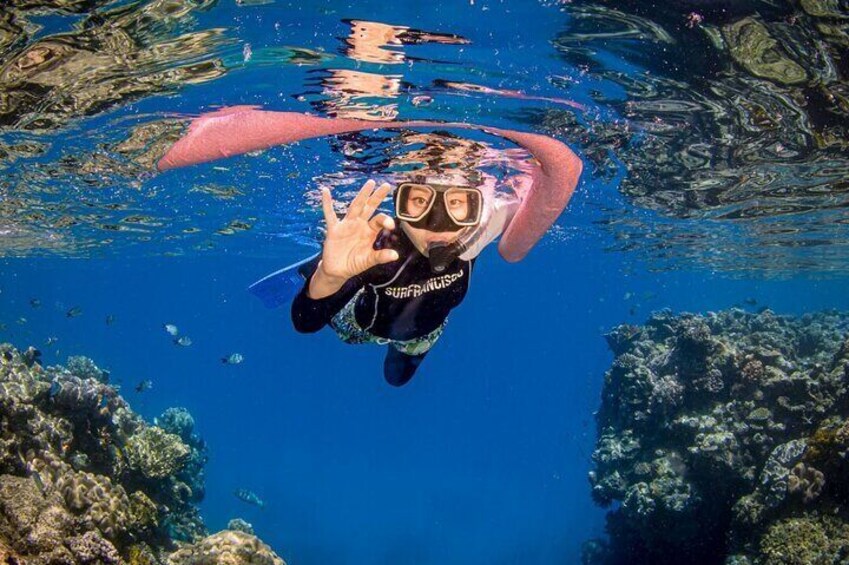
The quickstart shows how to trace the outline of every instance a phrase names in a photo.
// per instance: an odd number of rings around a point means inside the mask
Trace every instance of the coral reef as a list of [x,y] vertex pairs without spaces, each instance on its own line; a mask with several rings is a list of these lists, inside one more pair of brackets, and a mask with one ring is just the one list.
[[176,474],[182,468],[190,453],[190,450],[177,435],[168,433],[160,427],[148,427],[134,435],[127,442],[125,451],[130,467],[139,471],[147,478],[157,479]]
[[644,326],[620,325],[606,337],[615,358],[605,377],[601,406],[597,414],[598,436],[590,479],[594,500],[602,506],[618,503],[607,515],[608,541],[595,540],[585,545],[584,562],[592,564],[645,563],[747,563],[751,565],[844,562],[849,554],[849,419],[849,315],[829,312],[793,317],[778,316],[766,309],[756,314],[736,309],[703,315],[654,313]]
[[212,563],[219,565],[285,565],[284,561],[277,556],[270,548],[253,535],[240,531],[226,530],[210,536],[194,544],[183,548],[171,555],[168,560],[168,565],[206,565]]
[[243,532],[249,534],[254,535],[254,531],[252,525],[246,521],[240,518],[234,518],[229,521],[227,527],[228,530],[235,530]]
[[[151,425],[144,421],[108,382],[108,374],[85,357],[70,357],[68,366],[42,367],[36,358],[0,343],[0,562],[39,565],[87,563],[96,564],[162,565],[166,563],[283,563],[269,548],[247,533],[226,531],[209,537],[196,505],[204,497],[203,468],[207,460],[206,444],[194,433],[194,420],[184,408],[170,408]],[[221,555],[222,561],[204,561],[207,557]]]
[[154,420],[155,424],[167,432],[178,436],[187,443],[192,441],[192,434],[194,427],[194,419],[186,408],[179,407],[167,409],[162,415]]
[[100,368],[89,358],[82,356],[71,356],[66,360],[65,368],[68,372],[80,379],[92,379],[104,383],[109,383],[109,372]]

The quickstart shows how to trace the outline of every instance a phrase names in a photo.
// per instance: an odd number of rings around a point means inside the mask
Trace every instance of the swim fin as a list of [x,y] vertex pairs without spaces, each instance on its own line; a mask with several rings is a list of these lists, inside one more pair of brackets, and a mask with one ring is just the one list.
[[309,257],[270,274],[250,285],[248,289],[252,294],[260,299],[267,308],[276,308],[291,302],[301,289],[306,279],[300,268],[308,263],[317,259],[321,255],[321,251]]

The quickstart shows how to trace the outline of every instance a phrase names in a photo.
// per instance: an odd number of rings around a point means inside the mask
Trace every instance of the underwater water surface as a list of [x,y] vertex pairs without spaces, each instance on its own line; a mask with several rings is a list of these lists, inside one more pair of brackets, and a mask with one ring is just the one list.
[[[206,450],[202,489],[191,494],[210,533],[241,517],[288,564],[579,563],[586,540],[605,536],[605,509],[595,504],[588,479],[598,435],[596,415],[613,353],[604,336],[621,324],[641,325],[659,311],[704,313],[733,309],[798,316],[822,310],[849,310],[846,199],[847,147],[847,11],[837,3],[687,1],[674,6],[649,2],[520,1],[295,3],[278,0],[14,1],[0,8],[0,266],[0,342],[39,349],[42,366],[65,364],[68,356],[89,356],[135,411],[151,423],[171,406],[189,409]],[[500,180],[520,169],[530,156],[505,140],[482,132],[442,128],[381,130],[379,122],[398,119],[462,122],[548,134],[571,146],[585,164],[568,209],[524,261],[508,265],[491,245],[478,259],[468,295],[412,381],[398,389],[382,380],[383,348],[345,345],[328,328],[313,336],[295,333],[286,308],[267,310],[246,288],[259,277],[317,252],[323,239],[319,189],[327,186],[343,204],[369,177],[398,184],[411,169],[477,168]],[[164,173],[155,163],[196,115],[234,105],[375,121],[375,130],[309,140]],[[5,462],[2,474],[27,473]]]

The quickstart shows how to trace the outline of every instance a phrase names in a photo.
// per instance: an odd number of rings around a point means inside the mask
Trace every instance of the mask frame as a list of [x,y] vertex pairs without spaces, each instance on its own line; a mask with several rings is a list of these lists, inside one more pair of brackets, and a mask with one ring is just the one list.
[[[481,190],[475,187],[448,187],[443,190],[438,190],[431,185],[419,183],[404,183],[398,186],[395,197],[395,210],[397,218],[412,224],[422,222],[432,211],[439,193],[442,195],[445,212],[452,222],[459,228],[479,225],[483,214],[483,194]],[[477,204],[468,203],[473,213],[473,218],[464,220],[457,220],[450,212],[448,199],[453,190],[476,194]],[[428,191],[431,195],[427,206],[421,214],[414,216],[403,212],[405,207],[401,205],[401,200],[409,191],[416,188]]]

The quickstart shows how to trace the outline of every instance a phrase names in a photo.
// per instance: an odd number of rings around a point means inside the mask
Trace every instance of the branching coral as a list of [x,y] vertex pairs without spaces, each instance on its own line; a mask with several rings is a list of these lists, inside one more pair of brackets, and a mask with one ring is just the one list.
[[162,428],[151,426],[132,436],[127,443],[125,451],[130,467],[140,472],[143,476],[153,479],[159,479],[176,474],[186,462],[191,452],[189,447],[182,442],[179,436],[165,432]]

